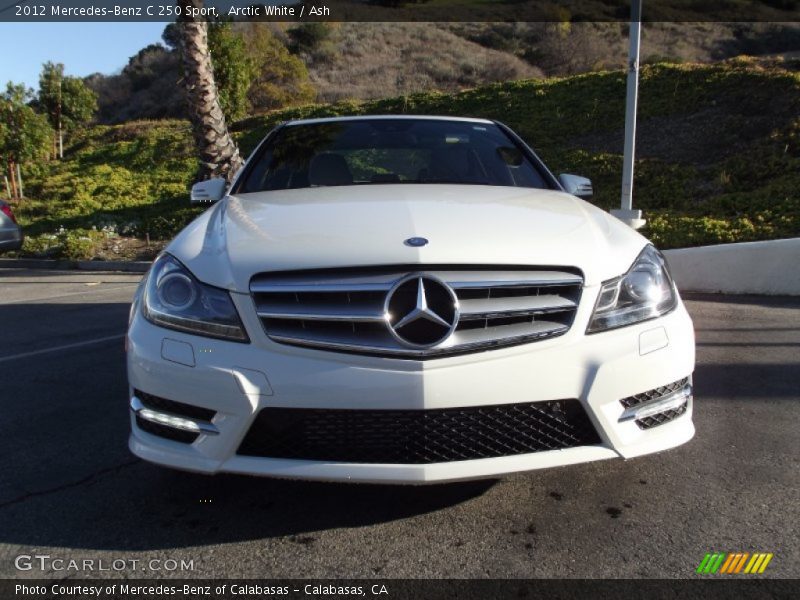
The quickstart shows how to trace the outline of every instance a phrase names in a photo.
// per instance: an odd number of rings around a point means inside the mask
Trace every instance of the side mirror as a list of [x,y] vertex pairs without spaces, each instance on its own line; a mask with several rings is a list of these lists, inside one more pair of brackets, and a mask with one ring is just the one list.
[[215,178],[199,182],[193,185],[191,189],[190,204],[210,204],[219,201],[225,194],[227,183],[226,179],[222,178]]
[[590,200],[593,195],[593,189],[591,181],[587,178],[570,174],[561,174],[558,178],[560,183],[566,192],[584,200]]

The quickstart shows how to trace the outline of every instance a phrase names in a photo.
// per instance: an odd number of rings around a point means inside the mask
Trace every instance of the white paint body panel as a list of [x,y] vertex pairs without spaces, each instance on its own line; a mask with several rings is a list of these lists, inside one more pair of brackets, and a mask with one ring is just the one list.
[[[417,185],[399,184],[310,188],[229,196],[206,212],[179,234],[166,250],[183,262],[201,281],[235,291],[248,292],[250,277],[262,271],[328,267],[407,264],[453,264],[575,266],[581,269],[589,286],[625,273],[647,242],[642,236],[598,208],[563,192],[524,188],[472,185]],[[405,239],[419,236],[431,241],[420,249],[403,245]]]
[[[206,473],[230,472],[282,477],[343,481],[421,483],[477,478],[615,457],[629,458],[671,448],[689,440],[694,434],[691,402],[685,414],[664,425],[643,431],[632,421],[618,422],[623,410],[620,399],[680,380],[694,371],[693,325],[682,303],[664,317],[598,334],[585,335],[601,283],[625,273],[648,241],[606,213],[564,192],[519,188],[461,185],[365,185],[280,191],[226,197],[191,224],[166,248],[203,282],[229,290],[251,342],[243,345],[155,327],[135,310],[128,334],[128,374],[131,389],[218,411],[213,421],[220,434],[202,435],[191,445],[172,441],[141,431],[132,417],[131,451],[146,460],[181,469]],[[425,361],[346,354],[278,344],[266,336],[249,293],[249,281],[257,273],[282,270],[379,265],[446,265],[577,267],[584,273],[585,286],[572,328],[562,336],[523,345]],[[359,464],[237,456],[236,451],[260,409],[267,407],[374,409],[429,409],[518,403],[579,398],[602,440],[598,445],[514,456],[433,464]],[[191,345],[194,367],[163,359],[161,349],[165,338]],[[431,242],[417,249],[403,244],[404,239],[418,236]]]

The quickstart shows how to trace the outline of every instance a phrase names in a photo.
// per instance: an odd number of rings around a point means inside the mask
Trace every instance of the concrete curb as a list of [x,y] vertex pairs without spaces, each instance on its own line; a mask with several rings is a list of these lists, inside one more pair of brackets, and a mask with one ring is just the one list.
[[681,291],[740,294],[781,295],[800,296],[800,237],[778,240],[738,243],[669,250],[664,252],[677,285]]
[[105,261],[101,260],[87,261],[54,260],[48,259],[24,259],[0,259],[0,269],[6,268],[13,269],[71,270],[98,271],[116,271],[121,272],[144,273],[149,269],[151,262],[143,261]]

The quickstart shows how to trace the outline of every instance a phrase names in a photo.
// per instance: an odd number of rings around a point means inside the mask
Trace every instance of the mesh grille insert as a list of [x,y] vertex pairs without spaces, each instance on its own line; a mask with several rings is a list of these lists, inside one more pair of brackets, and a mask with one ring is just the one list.
[[424,464],[516,455],[548,450],[561,449],[601,443],[598,436],[578,399],[557,401],[434,410],[346,410],[266,408],[259,413],[237,452],[241,455],[278,458],[363,463],[401,464]]

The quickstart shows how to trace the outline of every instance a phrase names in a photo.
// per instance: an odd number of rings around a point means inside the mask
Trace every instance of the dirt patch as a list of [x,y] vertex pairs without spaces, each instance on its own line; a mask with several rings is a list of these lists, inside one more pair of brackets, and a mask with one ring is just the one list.
[[106,239],[98,245],[95,254],[94,260],[149,261],[154,259],[161,250],[167,245],[168,241],[163,240],[149,241],[137,238],[125,237],[120,236]]

